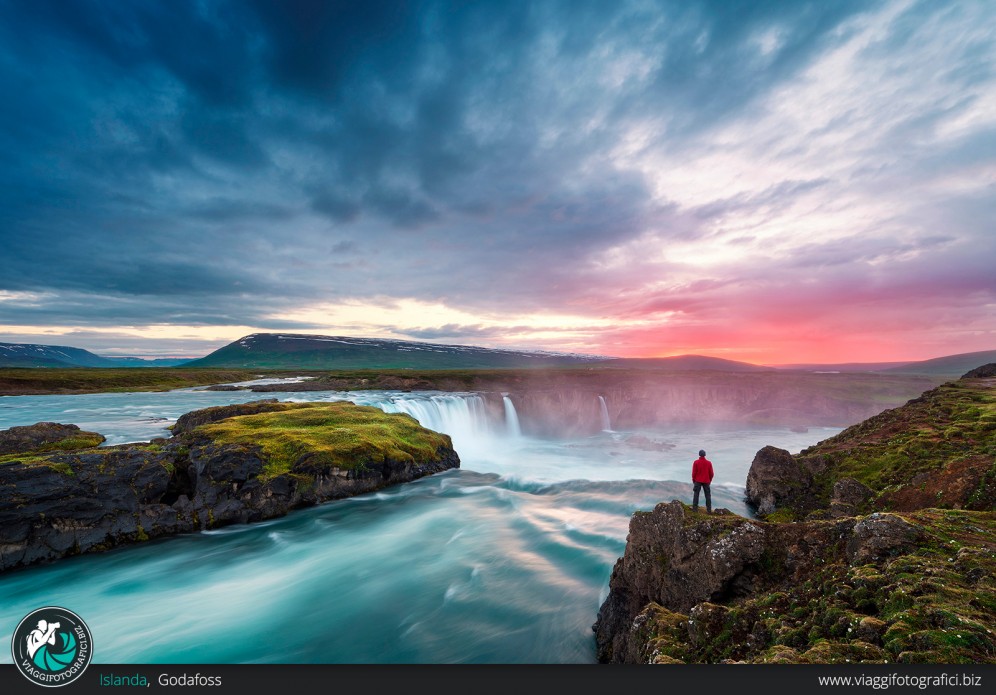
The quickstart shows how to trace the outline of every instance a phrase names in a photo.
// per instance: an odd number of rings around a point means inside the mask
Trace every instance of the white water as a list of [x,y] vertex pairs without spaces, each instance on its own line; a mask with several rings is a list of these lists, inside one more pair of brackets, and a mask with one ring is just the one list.
[[599,395],[598,398],[600,406],[601,428],[603,432],[612,432],[610,419],[606,402],[603,396]]
[[197,408],[274,397],[286,400],[349,400],[415,416],[424,425],[450,434],[463,462],[461,469],[370,494],[291,513],[286,518],[172,538],[0,575],[0,643],[27,612],[47,604],[62,605],[80,614],[94,631],[97,663],[360,662],[587,662],[595,659],[591,625],[605,595],[612,565],[623,550],[631,513],[677,497],[690,501],[689,470],[698,448],[707,448],[716,467],[713,505],[744,513],[743,485],[753,453],[767,443],[796,451],[838,431],[824,428],[801,435],[784,429],[702,426],[601,434],[572,440],[541,440],[522,436],[505,422],[489,423],[482,399],[474,394],[378,392],[254,393],[186,390],[165,393],[0,397],[0,429],[45,420],[69,422],[104,433],[111,444],[169,435],[165,428],[181,414]]
[[504,410],[508,437],[516,438],[521,437],[521,429],[517,413],[510,397],[506,395],[503,396]]

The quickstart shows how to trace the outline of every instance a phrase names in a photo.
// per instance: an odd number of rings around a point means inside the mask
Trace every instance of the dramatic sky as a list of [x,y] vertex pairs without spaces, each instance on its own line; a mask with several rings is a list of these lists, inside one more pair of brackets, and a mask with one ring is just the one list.
[[908,360],[996,348],[996,2],[656,1],[337,2],[316,0],[0,1],[0,341],[68,344],[107,354],[197,355],[256,331],[339,334],[642,356],[696,353],[760,362]]

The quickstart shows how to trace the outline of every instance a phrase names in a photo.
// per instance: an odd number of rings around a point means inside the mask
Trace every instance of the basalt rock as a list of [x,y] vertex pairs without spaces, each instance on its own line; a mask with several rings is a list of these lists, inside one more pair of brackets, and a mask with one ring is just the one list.
[[770,514],[786,500],[802,496],[812,483],[812,473],[798,463],[788,451],[771,446],[766,446],[757,452],[750,468],[746,483],[746,500],[761,514]]
[[875,513],[861,520],[854,526],[846,547],[847,558],[853,564],[864,564],[907,552],[916,547],[926,537],[922,528],[896,515]]
[[851,478],[842,478],[835,483],[832,490],[830,512],[833,517],[853,516],[858,513],[866,501],[873,497],[873,491],[865,485]]
[[[600,610],[594,627],[600,661],[632,661],[635,653],[630,643],[634,618],[649,604],[657,604],[672,612],[685,615],[704,602],[721,603],[753,594],[787,575],[794,575],[820,555],[840,545],[842,534],[849,533],[849,527],[825,523],[810,530],[809,535],[793,525],[768,524],[747,519],[719,509],[715,515],[693,513],[679,501],[657,504],[652,512],[635,514],[631,520],[625,555],[616,562],[610,581],[610,593]],[[691,628],[692,640],[705,639],[699,628]]]
[[116,545],[194,529],[192,521],[161,501],[169,486],[173,457],[172,453],[137,449],[109,448],[76,454],[59,454],[49,457],[46,464],[16,462],[0,465],[0,569],[9,569],[74,554],[106,549]]
[[106,439],[97,433],[83,431],[78,426],[48,422],[43,422],[28,426],[13,427],[0,432],[0,456],[57,449],[79,449],[99,444]]
[[992,662],[996,639],[991,630],[990,601],[996,600],[996,517],[990,512],[926,510],[907,517],[891,514],[789,523],[762,522],[728,514],[698,515],[676,500],[633,515],[626,550],[613,569],[609,592],[594,626],[599,661],[617,663],[841,663],[915,661],[938,663]]

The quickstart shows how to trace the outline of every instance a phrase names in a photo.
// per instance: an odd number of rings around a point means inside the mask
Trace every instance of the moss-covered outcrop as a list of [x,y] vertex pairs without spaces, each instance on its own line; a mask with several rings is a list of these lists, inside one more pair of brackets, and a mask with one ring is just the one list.
[[[71,426],[55,425],[34,426],[38,447],[0,457],[0,571],[67,556],[190,531],[281,516],[292,509],[367,492],[460,466],[449,437],[421,427],[412,417],[344,403],[286,404],[267,401],[192,412],[179,420],[171,438],[139,444],[95,448],[104,438]],[[25,432],[0,433],[0,442],[24,437]],[[61,438],[41,434],[61,431]]]
[[440,449],[452,446],[449,437],[423,428],[413,417],[401,414],[386,414],[378,408],[342,402],[317,404],[279,404],[256,413],[227,418],[197,427],[191,434],[205,437],[216,445],[257,446],[265,463],[264,475],[271,478],[286,473],[304,470],[361,470],[379,466],[388,461],[414,464],[435,460]]
[[943,384],[900,407],[883,412],[795,455],[774,447],[763,448],[754,459],[747,481],[747,500],[763,515],[778,513],[778,519],[803,519],[809,516],[843,516],[874,511],[909,511],[929,507],[992,510],[996,504],[996,377],[973,375],[990,373],[985,366],[956,381]]
[[633,517],[626,552],[613,569],[609,595],[594,626],[600,661],[648,663],[712,663],[726,661],[758,663],[991,663],[996,656],[993,616],[996,611],[996,513],[927,509],[905,515],[886,514],[799,523],[769,523],[726,514],[714,516],[693,513],[677,500]]
[[105,441],[104,437],[98,433],[83,431],[78,426],[47,422],[43,422],[29,426],[13,427],[7,430],[0,431],[0,462],[14,459],[18,456],[37,454],[53,451],[73,451],[97,446]]
[[986,367],[928,392],[899,408],[882,413],[796,455],[770,446],[757,453],[747,481],[747,497],[763,518],[755,521],[726,513],[711,516],[693,513],[677,500],[632,517],[626,551],[613,570],[609,592],[594,626],[600,661],[655,663],[754,662],[763,663],[975,663],[996,660],[996,368]]

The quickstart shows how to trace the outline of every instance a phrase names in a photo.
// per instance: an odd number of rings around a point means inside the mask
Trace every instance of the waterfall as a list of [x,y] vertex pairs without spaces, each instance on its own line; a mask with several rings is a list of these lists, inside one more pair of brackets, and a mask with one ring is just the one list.
[[603,396],[599,395],[598,398],[600,406],[601,424],[601,429],[605,432],[612,432],[611,424],[606,402]]
[[521,437],[521,430],[519,420],[514,405],[508,395],[503,395],[503,399],[506,425],[508,435],[512,437]]
[[504,428],[500,422],[495,422],[497,413],[490,412],[485,399],[480,395],[469,393],[454,394],[436,393],[405,394],[397,393],[354,392],[348,396],[355,403],[377,407],[388,413],[404,413],[412,416],[424,427],[449,435],[458,451],[486,455],[494,451],[495,446],[503,446],[498,440],[504,440],[507,446],[508,438],[521,438],[521,428],[517,412],[511,400],[506,394],[502,394],[504,409]]
[[434,395],[429,397],[393,397],[388,401],[372,403],[386,412],[409,414],[425,427],[460,439],[477,437],[488,434],[489,428],[483,399],[476,395]]
[[357,398],[353,395],[353,401],[377,407],[389,413],[403,413],[413,416],[423,427],[449,435],[452,439],[454,447],[462,456],[485,456],[497,446],[495,437],[503,438],[505,433],[496,430],[489,418],[485,401],[481,396],[474,394],[461,394],[407,395],[393,394],[387,397]]

